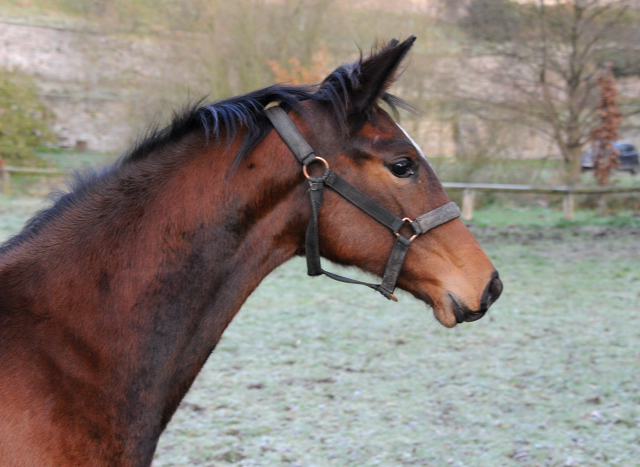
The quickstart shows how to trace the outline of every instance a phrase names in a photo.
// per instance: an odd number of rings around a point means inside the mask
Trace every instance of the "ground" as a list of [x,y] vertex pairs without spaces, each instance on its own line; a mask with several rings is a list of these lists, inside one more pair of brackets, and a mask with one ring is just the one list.
[[640,229],[583,226],[579,227],[474,227],[474,232],[499,269],[505,285],[504,294],[484,319],[448,331],[435,322],[429,309],[405,293],[396,305],[366,289],[306,277],[303,261],[294,260],[270,275],[240,311],[160,441],[154,466],[375,466],[413,465],[486,467],[517,466],[640,466],[640,234]]
[[[634,216],[571,225],[557,220],[562,214],[540,209],[533,216],[515,209],[506,213],[478,211],[472,230],[499,270],[506,290],[484,319],[449,330],[439,325],[428,308],[405,293],[396,305],[366,288],[336,283],[326,278],[308,278],[301,259],[290,261],[267,277],[236,317],[161,438],[153,466],[293,466],[318,467],[419,465],[435,467],[572,466],[640,466],[640,229]],[[42,202],[6,197],[0,199],[0,234],[13,233]],[[503,219],[534,218],[528,225],[512,226]]]

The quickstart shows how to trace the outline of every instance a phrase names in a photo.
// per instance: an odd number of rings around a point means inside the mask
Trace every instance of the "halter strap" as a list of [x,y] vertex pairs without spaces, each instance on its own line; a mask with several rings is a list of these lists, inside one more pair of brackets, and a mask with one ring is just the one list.
[[395,233],[399,232],[400,228],[404,225],[404,221],[399,217],[392,213],[382,206],[354,187],[334,172],[330,171],[326,177],[325,184],[330,187],[344,198],[356,206],[383,225],[389,228]]
[[294,155],[303,166],[307,166],[312,162],[316,160],[316,156],[314,151],[301,134],[298,129],[285,111],[276,103],[265,109],[265,113],[273,125],[276,130],[287,145]]
[[424,234],[430,230],[454,219],[460,217],[461,213],[459,208],[454,202],[450,202],[432,210],[416,218],[411,224],[412,228],[416,235]]
[[[312,214],[307,230],[305,244],[308,275],[315,276],[323,274],[335,280],[347,283],[365,285],[379,292],[389,299],[397,301],[393,293],[409,247],[415,237],[460,216],[460,210],[454,202],[450,202],[418,217],[409,223],[415,235],[408,239],[398,233],[405,223],[405,219],[400,218],[361,192],[327,167],[320,177],[308,176]],[[363,282],[323,270],[321,266],[318,232],[318,218],[323,199],[324,185],[330,187],[348,201],[377,221],[391,230],[397,237],[387,262],[381,284]],[[272,105],[265,109],[265,113],[280,136],[300,163],[305,167],[318,159],[313,150],[284,110],[279,105]]]

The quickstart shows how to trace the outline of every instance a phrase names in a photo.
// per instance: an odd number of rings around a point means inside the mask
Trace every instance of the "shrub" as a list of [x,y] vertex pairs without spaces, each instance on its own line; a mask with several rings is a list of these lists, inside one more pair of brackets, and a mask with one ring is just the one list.
[[39,146],[56,140],[55,135],[49,125],[49,121],[53,118],[53,114],[41,102],[33,79],[21,73],[0,68],[0,158],[5,159],[9,164],[24,165],[36,165],[38,161],[34,149]]

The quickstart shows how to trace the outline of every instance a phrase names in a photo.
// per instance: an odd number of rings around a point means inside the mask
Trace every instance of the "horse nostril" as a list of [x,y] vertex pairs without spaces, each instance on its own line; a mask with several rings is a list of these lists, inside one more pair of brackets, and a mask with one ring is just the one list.
[[493,304],[500,296],[503,290],[503,286],[502,282],[499,277],[497,272],[495,272],[493,277],[490,282],[485,292],[486,294],[486,304],[487,308]]

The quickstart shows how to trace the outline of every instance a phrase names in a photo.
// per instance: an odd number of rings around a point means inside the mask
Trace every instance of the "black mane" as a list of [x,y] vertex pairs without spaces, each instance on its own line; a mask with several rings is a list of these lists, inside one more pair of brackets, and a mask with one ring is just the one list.
[[[339,67],[321,83],[317,85],[297,86],[283,84],[275,85],[238,96],[201,106],[202,100],[180,113],[174,114],[173,122],[164,128],[152,128],[144,139],[135,145],[121,160],[122,164],[134,163],[145,159],[157,150],[181,138],[191,131],[199,130],[204,131],[206,140],[214,138],[218,144],[223,136],[227,143],[233,140],[240,126],[246,127],[247,131],[233,165],[234,169],[255,147],[272,128],[263,111],[266,106],[274,102],[280,102],[286,108],[295,108],[300,111],[300,103],[309,100],[324,103],[332,107],[341,126],[346,131],[347,108],[349,104],[348,97],[351,91],[360,87],[359,76],[360,67],[363,61],[361,57],[359,61]],[[396,115],[398,107],[415,113],[415,108],[398,97],[385,93],[382,98]]]
[[314,88],[310,86],[297,86],[275,85],[266,88],[206,105],[202,105],[202,100],[196,104],[180,112],[175,113],[172,122],[164,128],[152,128],[142,141],[138,142],[121,160],[122,164],[134,163],[145,159],[157,150],[180,139],[188,133],[197,130],[204,131],[206,140],[215,139],[216,143],[220,142],[222,135],[228,143],[235,138],[238,129],[241,125],[247,128],[247,134],[246,139],[254,139],[266,119],[261,115],[265,106],[272,102],[280,102],[291,107],[297,107],[300,101],[314,99]]
[[[119,164],[97,172],[93,171],[77,174],[69,192],[53,194],[54,205],[36,214],[18,234],[0,246],[0,254],[38,234],[44,226],[91,193],[98,185],[107,186],[110,179],[117,179],[120,169],[150,158],[153,154],[178,141],[193,131],[203,131],[207,142],[214,138],[217,144],[224,138],[227,144],[235,138],[239,127],[246,127],[245,137],[230,170],[235,169],[241,162],[273,128],[263,112],[264,108],[272,102],[280,102],[285,109],[294,108],[305,114],[299,103],[306,101],[321,102],[332,108],[341,127],[346,133],[350,93],[360,87],[360,69],[363,62],[362,56],[359,61],[339,67],[320,84],[308,86],[276,85],[202,106],[201,101],[181,112],[175,114],[172,122],[164,128],[155,127],[148,131],[146,137],[135,145],[121,157]],[[415,113],[415,107],[399,98],[385,93],[381,97],[396,115],[398,107]]]

